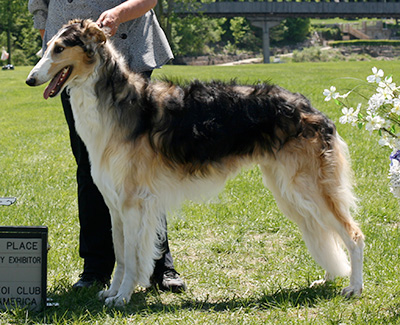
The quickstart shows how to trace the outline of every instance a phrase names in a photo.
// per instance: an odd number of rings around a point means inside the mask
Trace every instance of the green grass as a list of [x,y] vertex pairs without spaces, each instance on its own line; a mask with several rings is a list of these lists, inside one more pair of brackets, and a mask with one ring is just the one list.
[[259,169],[245,170],[233,180],[229,181],[224,191],[215,199],[204,204],[187,203],[169,219],[169,236],[176,267],[187,283],[189,291],[180,295],[138,289],[129,305],[122,309],[105,308],[96,298],[96,290],[78,293],[71,291],[70,287],[77,279],[82,267],[82,262],[78,255],[78,236],[79,232],[76,198],[75,165],[69,146],[68,133],[59,98],[46,101],[41,97],[44,87],[30,88],[23,83],[30,67],[18,67],[13,71],[0,71],[0,196],[17,196],[17,203],[9,207],[0,206],[1,225],[47,225],[49,232],[48,296],[61,305],[38,313],[19,309],[0,313],[0,323],[23,324],[137,324],[254,324],[269,323],[365,324],[400,323],[400,265],[399,202],[389,193],[387,176],[389,152],[379,147],[376,140],[366,132],[338,123],[340,112],[335,104],[324,102],[322,91],[332,85],[350,87],[358,81],[344,78],[349,76],[364,79],[374,64],[395,77],[400,75],[400,62],[376,62],[307,63],[226,67],[195,67],[167,66],[155,72],[154,77],[166,76],[186,80],[195,78],[203,80],[218,79],[229,80],[234,79],[246,83],[268,80],[294,92],[300,92],[307,96],[314,105],[334,120],[341,135],[349,144],[356,181],[356,193],[359,198],[359,209],[355,216],[366,235],[365,264],[364,272],[365,288],[361,298],[346,300],[339,295],[341,288],[348,284],[348,278],[340,278],[328,286],[310,289],[308,284],[325,274],[308,254],[297,227],[283,216],[276,206],[270,192],[262,186]]

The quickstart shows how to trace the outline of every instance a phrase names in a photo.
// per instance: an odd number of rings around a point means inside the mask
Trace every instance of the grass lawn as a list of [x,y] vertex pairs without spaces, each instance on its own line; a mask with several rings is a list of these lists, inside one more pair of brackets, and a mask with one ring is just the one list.
[[328,286],[309,289],[310,282],[322,277],[324,272],[309,255],[296,226],[285,218],[278,209],[269,191],[262,186],[258,168],[244,171],[228,183],[224,191],[216,198],[203,204],[188,202],[179,210],[171,214],[169,221],[169,238],[176,267],[187,283],[188,291],[179,295],[138,289],[124,309],[105,308],[96,298],[96,289],[78,293],[69,290],[83,268],[78,252],[78,240],[79,232],[76,197],[75,164],[69,146],[68,133],[59,98],[45,101],[42,96],[44,87],[30,88],[23,83],[31,67],[18,67],[13,71],[0,71],[0,196],[17,196],[18,202],[9,207],[0,206],[0,225],[47,225],[49,230],[48,296],[61,305],[38,312],[32,312],[20,309],[0,313],[0,324],[259,324],[266,323],[367,324],[400,323],[400,265],[399,202],[389,193],[387,177],[390,151],[380,147],[370,133],[337,123],[341,112],[333,102],[324,102],[323,90],[331,85],[350,87],[359,81],[343,77],[353,77],[365,80],[374,65],[393,75],[400,83],[400,63],[395,61],[379,62],[300,63],[269,65],[252,65],[229,67],[199,67],[167,66],[154,73],[154,78],[166,76],[184,80],[236,79],[244,83],[270,81],[295,92],[302,92],[318,108],[334,120],[341,135],[349,145],[355,177],[359,208],[355,215],[366,236],[364,279],[365,287],[361,298],[346,300],[339,293],[349,280],[341,277]]

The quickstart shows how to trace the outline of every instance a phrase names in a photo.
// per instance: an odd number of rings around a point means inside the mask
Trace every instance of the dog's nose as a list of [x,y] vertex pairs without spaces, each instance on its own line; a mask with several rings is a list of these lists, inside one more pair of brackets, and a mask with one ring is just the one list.
[[36,79],[32,76],[30,77],[28,77],[26,81],[26,84],[30,86],[35,86],[36,84]]

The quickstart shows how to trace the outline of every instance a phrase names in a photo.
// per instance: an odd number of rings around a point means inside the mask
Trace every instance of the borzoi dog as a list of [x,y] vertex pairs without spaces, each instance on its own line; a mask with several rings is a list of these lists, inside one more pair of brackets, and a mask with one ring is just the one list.
[[[221,189],[228,178],[233,177],[243,167],[256,164],[260,167],[265,185],[271,190],[281,210],[300,227],[306,244],[313,257],[326,271],[325,278],[317,283],[333,279],[335,275],[350,275],[350,285],[341,291],[344,296],[360,295],[362,290],[362,265],[364,241],[363,234],[349,213],[356,206],[351,183],[352,174],[347,159],[347,147],[337,133],[333,122],[313,107],[305,97],[270,84],[242,85],[231,83],[195,81],[185,86],[163,81],[149,82],[140,75],[129,71],[121,56],[113,47],[101,29],[91,20],[75,20],[64,26],[50,42],[44,55],[28,76],[27,85],[37,86],[51,80],[44,92],[45,99],[55,96],[68,86],[77,131],[87,147],[91,161],[92,175],[111,212],[113,238],[117,264],[110,289],[98,293],[107,305],[121,306],[128,303],[137,284],[148,286],[155,259],[159,257],[159,235],[166,231],[162,216],[185,200],[203,196]],[[341,243],[347,248],[350,258],[349,264]]]

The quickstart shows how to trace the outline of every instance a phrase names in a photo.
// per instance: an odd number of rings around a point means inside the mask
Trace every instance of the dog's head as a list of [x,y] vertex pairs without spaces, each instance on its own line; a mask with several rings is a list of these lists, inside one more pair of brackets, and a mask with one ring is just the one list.
[[106,37],[104,33],[97,24],[90,20],[73,20],[66,25],[50,40],[46,51],[41,59],[32,70],[27,78],[26,83],[31,86],[38,86],[51,80],[44,93],[45,100],[49,97],[54,97],[62,91],[71,81],[79,78],[86,79],[92,71],[98,59],[97,51],[106,41]]

